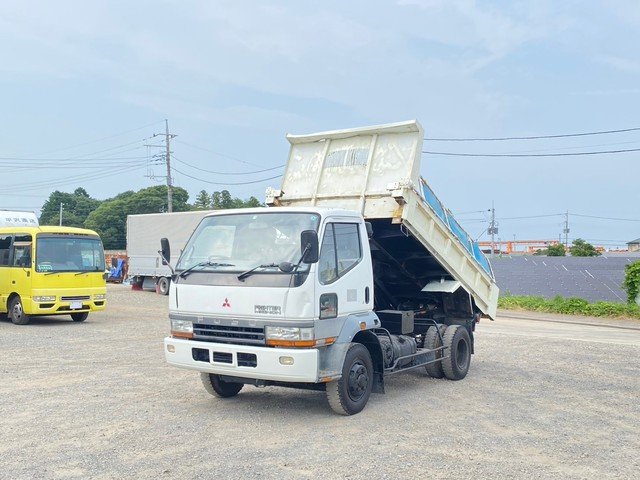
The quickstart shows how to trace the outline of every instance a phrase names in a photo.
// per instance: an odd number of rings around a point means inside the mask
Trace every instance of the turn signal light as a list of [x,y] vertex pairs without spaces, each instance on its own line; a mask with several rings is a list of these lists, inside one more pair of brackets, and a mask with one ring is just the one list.
[[267,346],[278,347],[306,347],[306,348],[318,346],[325,346],[330,345],[336,341],[336,337],[330,337],[328,338],[312,340],[289,340],[271,339],[267,339],[266,342]]

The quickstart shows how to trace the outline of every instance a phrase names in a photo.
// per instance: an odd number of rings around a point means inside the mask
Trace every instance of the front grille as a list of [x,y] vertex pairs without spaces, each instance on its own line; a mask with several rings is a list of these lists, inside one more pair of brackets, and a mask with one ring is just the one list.
[[90,298],[90,296],[86,295],[88,296],[62,296],[61,299],[62,301],[66,301],[85,300],[89,300]]
[[205,324],[193,324],[194,339],[198,340],[215,341],[223,343],[261,345],[265,345],[264,328],[258,327],[249,327],[229,326]]

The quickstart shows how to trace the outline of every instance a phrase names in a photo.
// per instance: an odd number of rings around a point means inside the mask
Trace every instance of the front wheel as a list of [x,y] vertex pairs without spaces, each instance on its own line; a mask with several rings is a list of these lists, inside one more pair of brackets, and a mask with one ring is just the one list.
[[70,314],[73,321],[76,322],[84,322],[88,317],[89,313],[87,312],[76,312],[78,313],[74,313]]
[[19,296],[14,296],[9,303],[8,315],[11,320],[14,324],[20,325],[24,325],[28,324],[30,319],[28,315],[25,314],[24,310],[23,305]]
[[466,376],[470,366],[471,354],[471,346],[470,337],[467,329],[459,325],[452,325],[447,328],[443,337],[443,341],[448,357],[442,361],[442,365],[445,376],[451,380],[461,380]]
[[169,294],[170,280],[170,279],[166,277],[162,277],[158,280],[157,284],[158,286],[158,293],[165,296]]
[[362,344],[352,343],[347,351],[342,370],[342,376],[339,380],[331,381],[326,384],[326,392],[329,405],[336,413],[343,415],[351,415],[356,414],[363,410],[368,400],[371,393],[373,381],[373,367],[371,357],[368,350]]
[[221,379],[219,375],[202,372],[200,374],[202,382],[206,390],[212,395],[222,398],[229,398],[237,395],[244,386],[242,383],[228,382]]

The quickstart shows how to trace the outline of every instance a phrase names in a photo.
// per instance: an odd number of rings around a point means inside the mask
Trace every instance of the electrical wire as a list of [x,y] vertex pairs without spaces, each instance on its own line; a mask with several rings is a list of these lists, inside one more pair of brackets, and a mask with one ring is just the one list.
[[99,142],[120,136],[147,128],[164,122],[164,120],[160,120],[146,125],[115,134],[104,137],[94,140],[70,146],[35,154],[28,154],[31,156],[35,156],[46,155],[57,152],[71,149]]
[[267,172],[279,169],[284,167],[285,165],[281,165],[261,170],[254,171],[250,172],[240,172],[236,173],[211,171],[197,167],[179,159],[172,154],[171,157],[181,163],[187,166],[192,168],[203,172],[208,173],[219,175],[229,175],[233,176],[238,175],[247,175]]
[[179,140],[175,140],[173,141],[199,150],[207,152],[212,153],[221,157],[230,159],[238,162],[256,167],[261,167],[259,165],[224,154],[202,147],[198,146]]
[[189,178],[197,180],[208,184],[217,185],[227,185],[231,186],[244,185],[259,183],[275,179],[282,177],[282,175],[279,175],[263,179],[253,181],[243,182],[237,182],[233,183],[227,182],[213,182],[201,179],[187,174],[173,167],[172,168],[174,171]]
[[431,151],[423,151],[422,153],[433,155],[468,157],[508,157],[512,158],[529,157],[552,157],[575,156],[591,155],[610,154],[616,154],[634,152],[639,152],[640,148],[634,149],[607,150],[603,151],[577,152],[561,153],[537,154],[509,154],[505,153],[501,154],[466,153],[443,152]]
[[636,131],[640,131],[640,127],[623,129],[598,131],[579,133],[548,135],[528,136],[506,137],[480,138],[425,138],[425,140],[432,141],[449,141],[453,142],[474,141],[494,141],[517,140],[524,140],[547,139],[559,138],[576,137],[622,133]]
[[606,220],[621,221],[640,222],[640,219],[617,218],[613,217],[607,217],[588,215],[572,213],[569,214],[572,216],[574,216],[588,218],[601,219]]

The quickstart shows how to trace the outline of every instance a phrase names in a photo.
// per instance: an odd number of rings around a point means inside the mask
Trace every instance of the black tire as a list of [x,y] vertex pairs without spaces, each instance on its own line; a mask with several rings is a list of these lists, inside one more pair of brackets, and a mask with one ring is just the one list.
[[326,384],[326,391],[328,402],[333,411],[341,415],[353,415],[358,413],[363,410],[367,403],[371,393],[373,382],[373,365],[368,349],[361,344],[352,343],[347,351],[342,370],[342,377],[338,380],[331,381]]
[[219,375],[201,372],[200,376],[203,384],[208,393],[209,393],[220,398],[228,398],[236,396],[245,385],[241,383],[227,382],[221,379]]
[[74,322],[84,322],[88,317],[89,313],[87,312],[79,312],[75,313],[69,314]]
[[158,293],[161,295],[169,295],[170,279],[167,277],[162,277],[157,281],[158,287]]
[[[435,326],[429,327],[425,336],[424,348],[430,350],[441,347],[442,343],[440,339],[441,335],[443,337],[447,327],[446,325],[440,324],[437,330]],[[425,366],[428,375],[434,378],[443,378],[444,376],[442,362],[436,362]],[[443,356],[442,349],[434,354],[437,359]],[[438,335],[438,330],[440,331],[440,336]]]
[[471,358],[471,344],[468,332],[463,326],[453,325],[446,329],[443,339],[446,350],[447,358],[441,362],[445,376],[451,380],[461,380],[466,376],[469,369]]
[[8,316],[14,324],[19,325],[25,325],[29,323],[30,317],[24,313],[24,309],[21,300],[20,296],[15,296],[9,301]]

